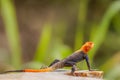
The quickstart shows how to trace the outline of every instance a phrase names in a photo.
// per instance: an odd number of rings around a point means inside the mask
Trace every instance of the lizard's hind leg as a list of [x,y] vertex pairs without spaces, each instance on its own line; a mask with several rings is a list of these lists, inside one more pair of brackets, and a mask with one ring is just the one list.
[[65,63],[65,66],[72,66],[71,70],[71,74],[75,74],[73,73],[77,70],[76,63],[77,62],[69,61]]
[[76,65],[73,65],[71,69],[71,74],[75,74],[73,73],[77,70]]
[[55,59],[49,66],[49,67],[60,61],[61,60]]

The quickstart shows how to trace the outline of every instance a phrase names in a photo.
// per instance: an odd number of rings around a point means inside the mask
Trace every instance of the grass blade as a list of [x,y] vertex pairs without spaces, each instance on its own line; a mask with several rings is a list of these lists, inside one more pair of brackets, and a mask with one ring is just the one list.
[[48,49],[51,38],[52,32],[52,28],[50,23],[46,23],[44,27],[43,28],[41,35],[40,40],[38,44],[38,46],[35,54],[34,61],[40,62],[38,61],[40,61],[44,62],[47,50]]

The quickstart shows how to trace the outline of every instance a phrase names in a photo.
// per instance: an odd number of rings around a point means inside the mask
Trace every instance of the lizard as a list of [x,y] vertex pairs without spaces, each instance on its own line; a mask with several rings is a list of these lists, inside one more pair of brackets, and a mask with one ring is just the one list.
[[83,60],[85,60],[87,64],[88,70],[91,71],[90,62],[89,64],[88,54],[87,56],[88,51],[92,49],[94,45],[94,43],[92,42],[86,42],[80,49],[74,52],[72,52],[74,53],[62,60],[59,60],[55,59],[47,68],[39,69],[26,69],[20,70],[6,71],[2,73],[16,72],[47,72],[56,71],[54,70],[59,69],[65,67],[72,67],[71,70],[72,75],[77,69],[76,64],[77,63]]

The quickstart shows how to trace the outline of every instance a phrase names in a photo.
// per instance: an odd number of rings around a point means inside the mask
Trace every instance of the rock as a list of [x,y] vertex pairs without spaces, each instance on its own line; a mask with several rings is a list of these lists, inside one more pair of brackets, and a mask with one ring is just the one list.
[[75,76],[68,75],[69,72],[70,74],[70,71],[65,72],[67,71],[61,71],[59,72],[39,72],[37,73],[33,72],[35,73],[31,72],[24,72],[14,73],[0,74],[0,80],[103,80],[102,77],[95,77],[94,73],[95,74],[101,74],[101,76],[103,76],[103,72],[97,71],[76,71],[75,74],[79,74],[83,73],[84,74],[88,74],[86,75],[90,74],[90,76],[85,76],[83,77],[79,75]]
[[85,77],[98,78],[103,78],[103,71],[86,71],[88,70],[84,71],[85,70],[81,71],[75,71],[75,73],[73,74],[69,73],[65,73],[68,75],[75,76]]

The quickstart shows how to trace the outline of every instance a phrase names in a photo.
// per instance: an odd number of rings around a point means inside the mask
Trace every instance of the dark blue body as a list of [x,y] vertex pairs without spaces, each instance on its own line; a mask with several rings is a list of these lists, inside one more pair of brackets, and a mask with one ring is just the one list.
[[85,59],[88,59],[87,53],[86,55],[85,53],[81,51],[82,52],[76,53],[74,53],[68,57],[63,60],[63,61],[66,67],[67,66],[71,66],[77,63],[78,62],[79,62]]

